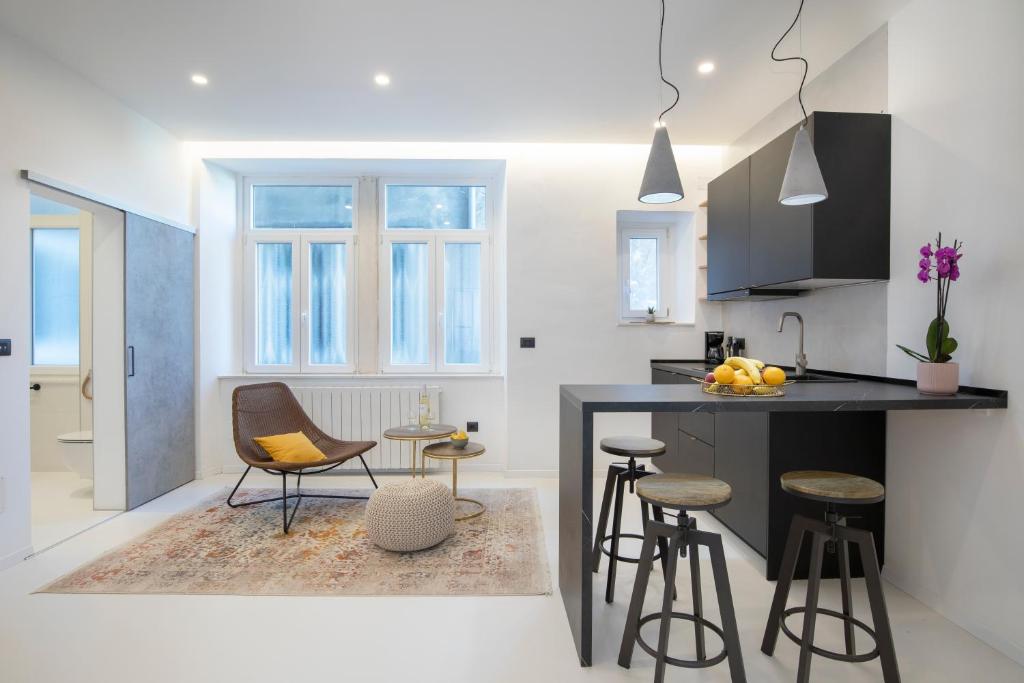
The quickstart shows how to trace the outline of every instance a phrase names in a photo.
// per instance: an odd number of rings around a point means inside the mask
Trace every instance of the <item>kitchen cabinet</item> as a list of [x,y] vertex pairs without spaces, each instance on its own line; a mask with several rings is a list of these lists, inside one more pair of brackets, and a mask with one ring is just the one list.
[[749,286],[749,237],[750,215],[749,205],[750,171],[750,159],[746,158],[708,184],[708,237],[707,241],[708,263],[708,293],[730,291]]
[[[710,299],[775,298],[814,288],[889,279],[889,265],[891,120],[888,114],[813,112],[807,125],[829,195],[826,200],[812,205],[784,206],[777,200],[797,126],[793,127],[709,183],[708,230],[708,290]],[[747,186],[742,185],[743,168],[746,172]]]
[[733,491],[731,503],[713,511],[715,516],[764,557],[768,551],[768,494],[770,485],[768,479],[768,429],[769,415],[765,413],[721,413],[716,415],[716,436],[714,464],[714,476],[729,483]]

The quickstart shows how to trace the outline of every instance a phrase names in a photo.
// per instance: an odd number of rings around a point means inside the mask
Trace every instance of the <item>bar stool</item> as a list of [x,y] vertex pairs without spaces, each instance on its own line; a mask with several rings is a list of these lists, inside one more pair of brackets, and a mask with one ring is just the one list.
[[[598,573],[602,554],[609,555],[609,566],[605,598],[607,603],[613,603],[617,562],[638,563],[640,559],[619,554],[619,542],[621,538],[644,539],[641,534],[621,533],[621,523],[625,484],[629,483],[630,494],[634,492],[636,480],[656,473],[646,470],[644,465],[637,465],[636,458],[654,458],[667,452],[665,443],[651,438],[631,436],[615,436],[602,439],[600,443],[601,450],[610,454],[628,457],[628,463],[612,463],[608,469],[593,550],[593,572]],[[648,503],[641,501],[642,520],[645,529],[650,515]],[[609,513],[614,499],[614,509],[611,534],[606,534]],[[662,559],[663,569],[668,544],[662,541],[660,545],[661,551],[657,559]],[[654,519],[664,521],[663,510],[659,507],[653,507]],[[605,547],[605,542],[610,542],[610,548]]]
[[[720,534],[697,530],[696,520],[688,515],[688,511],[709,510],[725,505],[731,500],[732,490],[728,483],[708,476],[696,474],[660,474],[641,479],[636,486],[640,499],[651,505],[677,510],[677,523],[673,525],[658,521],[650,522],[647,526],[618,660],[620,666],[629,668],[635,643],[656,659],[654,683],[663,683],[666,664],[689,668],[707,668],[728,659],[732,683],[746,683],[745,674],[730,584]],[[661,611],[641,616],[650,574],[653,564],[655,543],[668,540],[667,565]],[[704,618],[701,591],[699,549],[703,545],[709,549],[722,624],[718,626]],[[697,660],[685,660],[672,657],[667,654],[670,625],[672,618],[694,622]],[[673,592],[678,557],[685,557],[688,550],[689,554],[693,614],[672,611]],[[657,648],[653,648],[640,637],[641,625],[656,620],[661,621]],[[723,651],[710,658],[705,653],[704,628],[717,634],[723,641]]]
[[[782,559],[778,581],[761,648],[769,657],[773,654],[780,630],[800,647],[797,682],[809,682],[811,655],[815,654],[843,662],[866,662],[879,656],[885,683],[898,683],[900,679],[872,532],[846,526],[846,518],[837,513],[836,504],[859,505],[874,504],[884,500],[885,490],[880,483],[861,476],[827,471],[793,471],[781,475],[781,488],[794,496],[825,503],[825,522],[794,514]],[[853,617],[850,583],[849,543],[854,543],[859,547],[874,628]],[[818,607],[823,553],[837,553],[841,586],[842,612]],[[785,608],[805,532],[812,534],[806,601],[804,606]],[[845,653],[829,651],[813,645],[816,619],[820,613],[844,621]],[[855,644],[854,627],[866,632],[876,644],[873,651],[857,654]],[[786,626],[785,619],[795,613],[804,613],[802,636],[798,637]]]

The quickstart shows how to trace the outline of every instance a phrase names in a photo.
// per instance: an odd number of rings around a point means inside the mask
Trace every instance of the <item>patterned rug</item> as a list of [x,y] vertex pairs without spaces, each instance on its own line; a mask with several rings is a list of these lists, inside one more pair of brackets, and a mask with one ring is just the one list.
[[[482,489],[459,491],[487,505],[486,513],[470,520],[456,522],[456,533],[434,548],[414,553],[394,553],[380,549],[368,540],[363,524],[364,500],[304,499],[288,536],[282,533],[279,502],[233,509],[224,504],[227,489],[191,509],[176,515],[154,529],[40,589],[44,593],[276,595],[316,596],[391,595],[538,595],[552,592],[536,492],[532,489]],[[241,499],[279,495],[276,489],[249,489]],[[322,493],[364,495],[359,491],[326,490]]]

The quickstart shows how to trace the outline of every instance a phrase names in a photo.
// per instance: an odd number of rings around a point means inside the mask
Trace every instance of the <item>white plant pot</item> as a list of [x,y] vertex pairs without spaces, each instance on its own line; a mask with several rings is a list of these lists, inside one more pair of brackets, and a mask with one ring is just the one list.
[[917,368],[917,387],[920,393],[930,395],[952,395],[956,393],[959,387],[959,364],[954,362],[940,363],[930,363],[920,362]]
[[646,322],[649,323],[653,323],[657,320],[655,314],[647,314],[646,317]]

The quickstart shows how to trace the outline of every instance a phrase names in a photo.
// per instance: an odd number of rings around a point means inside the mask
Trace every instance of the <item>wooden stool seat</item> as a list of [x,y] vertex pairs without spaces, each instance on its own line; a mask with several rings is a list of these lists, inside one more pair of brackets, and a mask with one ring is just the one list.
[[637,482],[637,495],[645,502],[665,508],[680,510],[708,510],[724,505],[732,499],[732,489],[728,483],[710,476],[687,473],[659,474],[643,478]]
[[666,450],[666,443],[652,438],[633,436],[614,436],[605,438],[600,441],[601,450],[613,455],[633,457],[652,457],[664,454]]
[[780,480],[782,489],[793,495],[821,502],[843,504],[871,504],[881,502],[885,496],[884,486],[874,480],[861,476],[837,472],[823,471],[792,471],[782,475]]

